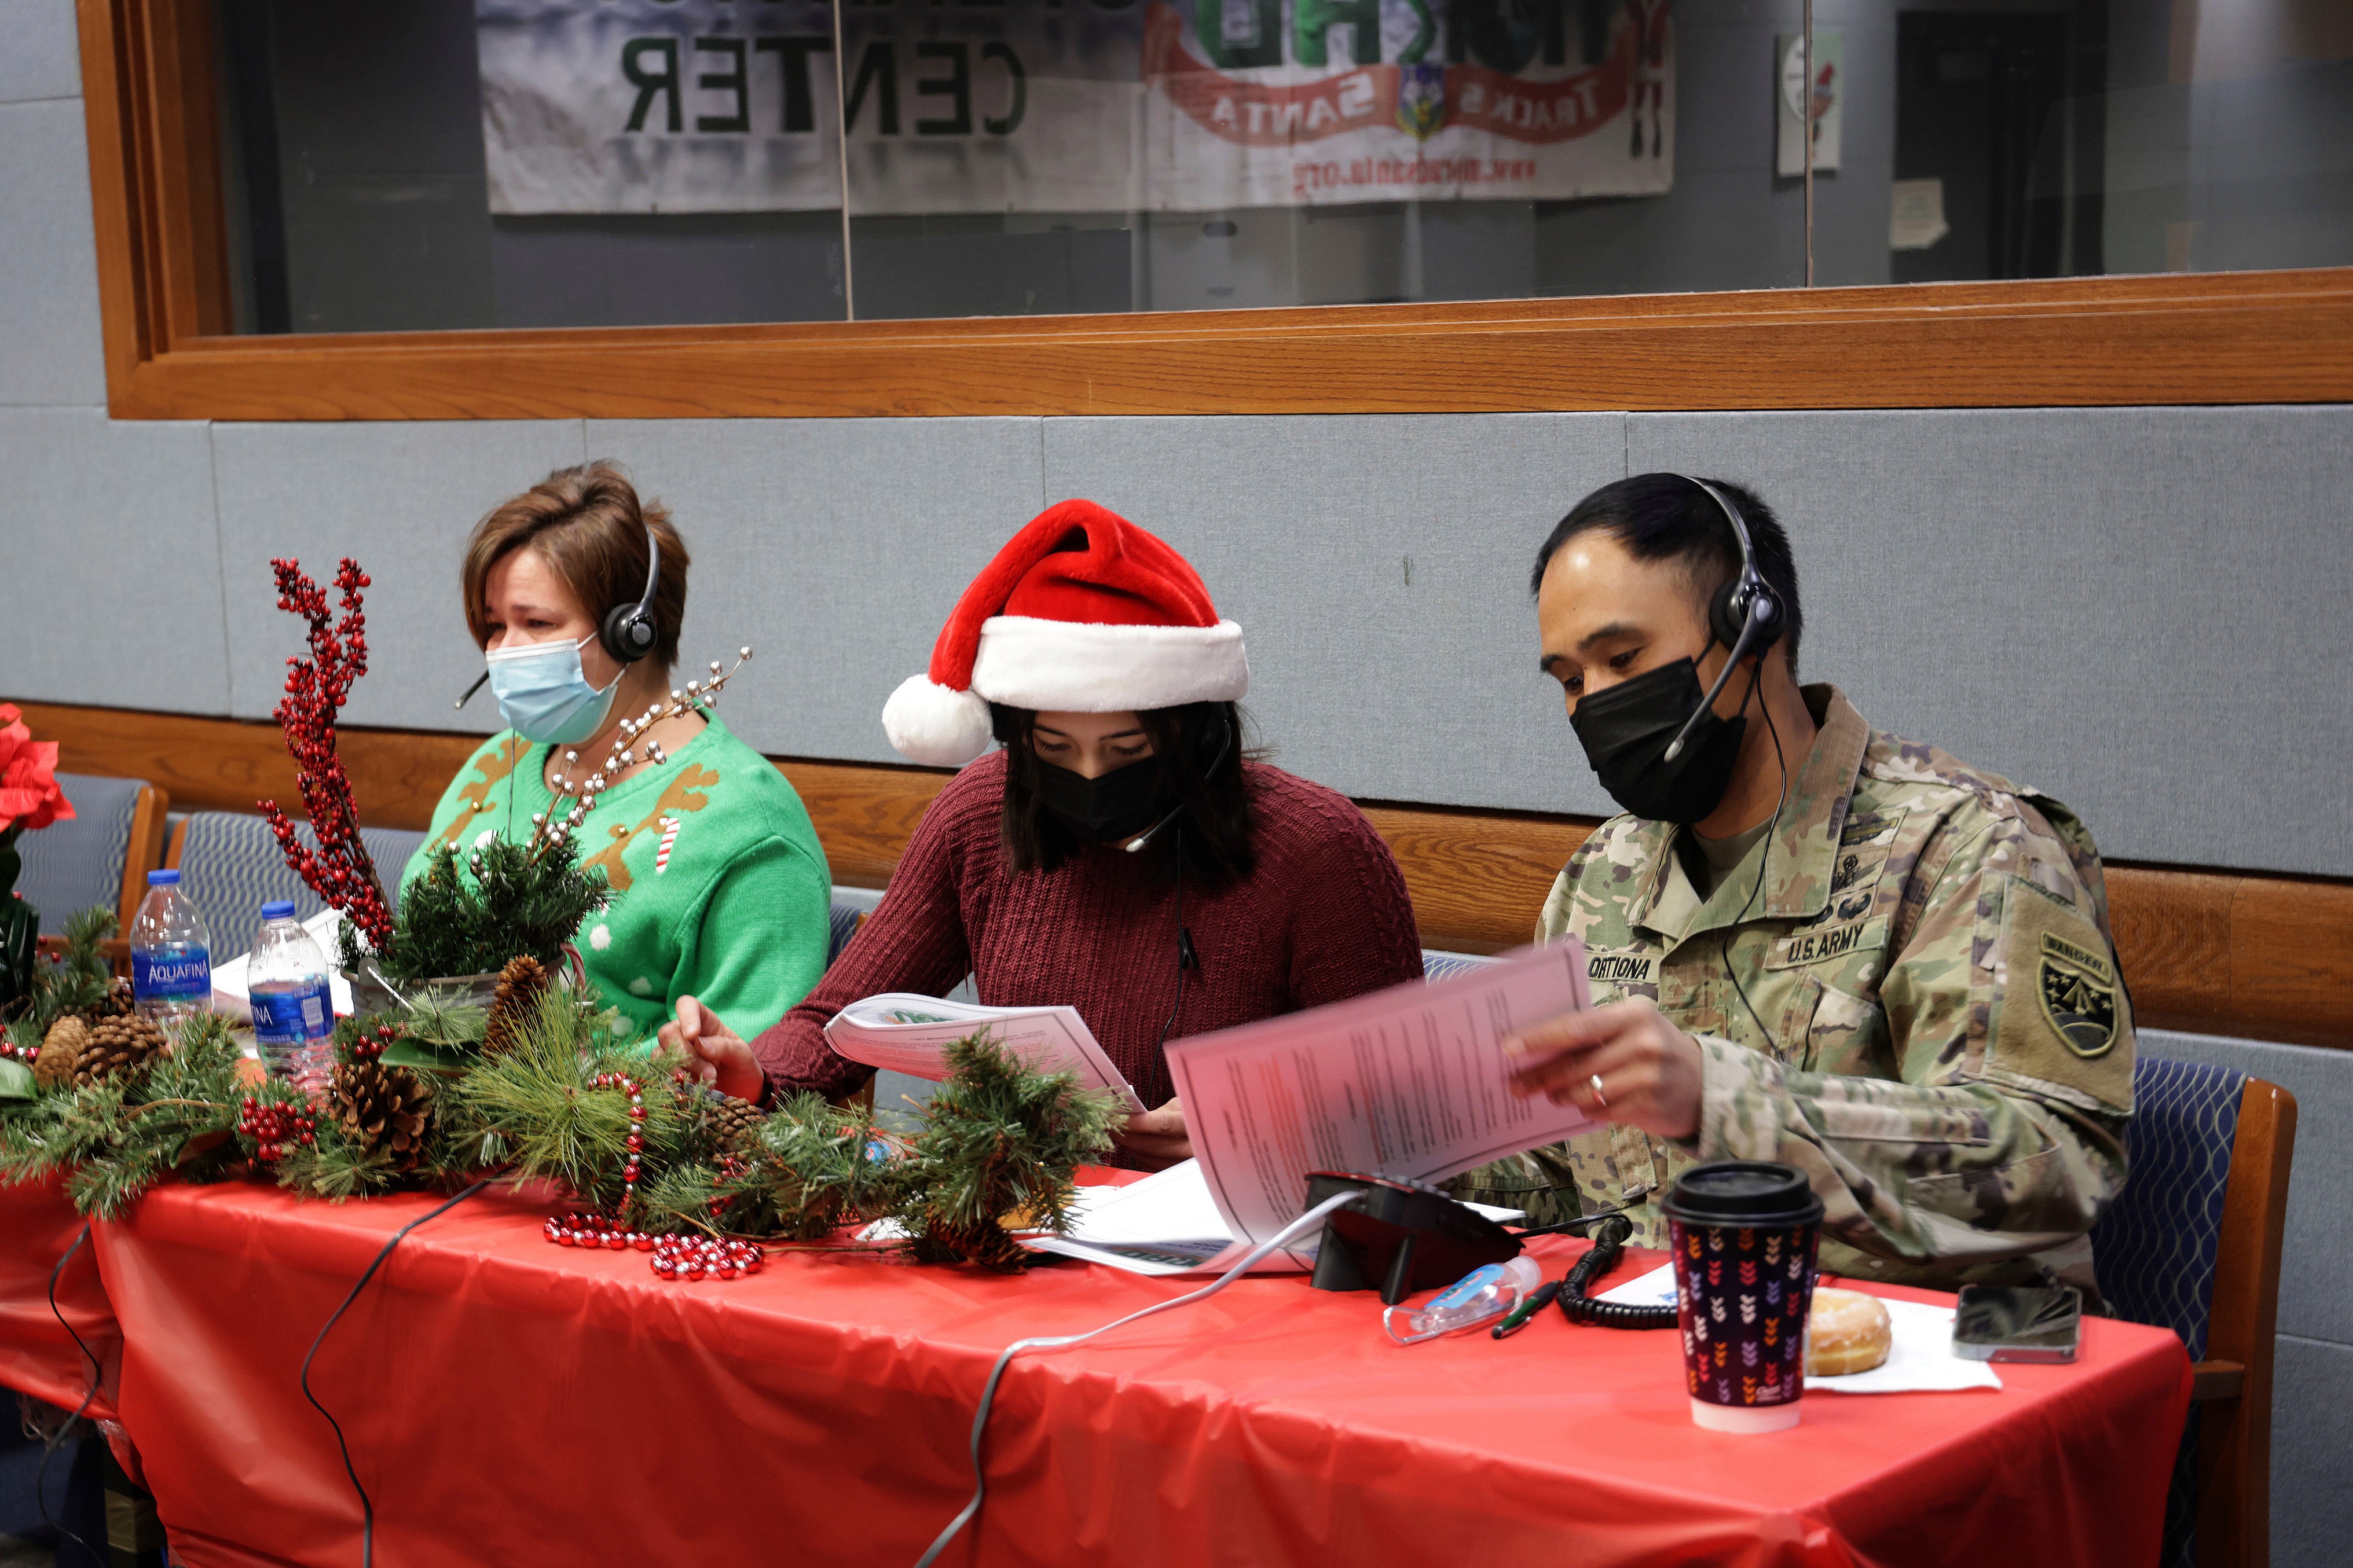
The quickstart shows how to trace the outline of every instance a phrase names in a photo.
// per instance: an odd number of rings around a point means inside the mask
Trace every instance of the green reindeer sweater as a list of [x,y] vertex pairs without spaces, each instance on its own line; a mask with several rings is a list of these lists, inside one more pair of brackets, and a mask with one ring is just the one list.
[[[799,796],[777,770],[712,716],[700,733],[657,766],[639,771],[604,793],[579,829],[584,865],[602,868],[615,895],[609,910],[587,917],[575,938],[591,983],[646,1037],[670,1018],[676,998],[693,994],[747,1040],[778,1021],[815,984],[827,966],[831,880],[825,856]],[[449,843],[462,852],[491,836],[527,840],[533,815],[556,809],[546,782],[551,750],[506,731],[487,741],[458,773],[436,809],[429,835],[403,872],[403,886],[422,873],[434,846]]]

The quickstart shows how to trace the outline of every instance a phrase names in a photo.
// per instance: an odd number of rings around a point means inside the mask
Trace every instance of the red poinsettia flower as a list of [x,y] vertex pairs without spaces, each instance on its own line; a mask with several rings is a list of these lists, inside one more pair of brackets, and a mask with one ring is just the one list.
[[38,830],[59,819],[71,820],[77,814],[54,778],[58,748],[56,742],[35,742],[16,706],[0,703],[0,835],[16,829]]

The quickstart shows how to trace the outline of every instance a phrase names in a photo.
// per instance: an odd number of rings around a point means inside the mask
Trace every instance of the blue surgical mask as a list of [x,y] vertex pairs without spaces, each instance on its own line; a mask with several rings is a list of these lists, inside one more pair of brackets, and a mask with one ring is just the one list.
[[588,684],[579,652],[594,636],[576,643],[543,642],[501,648],[486,654],[489,680],[506,725],[530,742],[546,744],[577,744],[601,730],[614,705],[621,675],[601,691]]

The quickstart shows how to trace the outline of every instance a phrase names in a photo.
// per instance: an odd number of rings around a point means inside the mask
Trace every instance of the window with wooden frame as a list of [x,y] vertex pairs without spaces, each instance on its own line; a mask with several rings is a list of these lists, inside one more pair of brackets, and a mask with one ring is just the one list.
[[[1209,195],[1177,195],[1130,144],[1123,216],[1075,185],[989,197],[1021,211],[923,216],[962,197],[911,167],[923,125],[974,142],[965,168],[1073,93],[1021,53],[1022,5],[979,9],[996,35],[934,36],[964,8],[706,0],[595,6],[609,112],[689,160],[731,136],[802,137],[837,161],[836,205],[764,214],[547,211],[651,198],[577,194],[609,153],[594,146],[551,172],[526,133],[489,132],[501,196],[480,173],[455,197],[396,157],[353,174],[313,145],[256,131],[262,99],[303,70],[310,114],[364,116],[403,70],[480,71],[449,124],[535,90],[494,58],[493,28],[514,18],[561,27],[565,6],[453,0],[353,12],[245,0],[79,0],[111,406],[118,417],[311,419],[1321,413],[2339,402],[2353,397],[2353,195],[2327,151],[2353,133],[2353,30],[2337,6],[2283,0],[2261,47],[2200,22],[2190,1],[2021,0],[1961,15],[1898,4],[1802,41],[1803,2],[1702,70],[1735,8],[1699,0],[1559,0],[1533,7],[1377,0],[1068,0],[1081,20],[1132,29],[1147,68],[1188,78],[1158,135],[1213,136],[1220,107],[1294,127],[1268,148],[1226,143]],[[1577,168],[1613,195],[1321,202],[1264,205],[1262,155],[1297,159],[1318,110],[1430,147],[1503,148],[1503,120],[1561,123],[1577,92],[1501,108],[1510,82],[1557,85],[1588,72],[1611,147]],[[641,239],[687,261],[648,321],[719,314],[721,324],[498,325],[538,312],[605,320],[631,307],[586,289]],[[2084,109],[2090,34],[2145,8],[2157,42],[2147,86],[2119,86],[2123,43],[2100,32],[2099,114]],[[733,289],[707,261],[773,254],[838,258],[842,278]],[[1271,233],[1288,284],[1254,294],[1199,258]],[[481,204],[481,254],[459,259],[401,213]],[[1707,115],[1754,90],[1742,167],[1732,179],[1713,165]],[[343,191],[377,228],[313,214],[295,226],[271,183]],[[385,330],[353,331],[328,292],[294,300],[288,278],[337,269]],[[1449,178],[1553,179],[1530,157],[1424,161]],[[2127,153],[2177,127],[2192,163],[2168,186]],[[318,39],[373,12],[403,17],[402,47],[350,35],[341,53]],[[1338,131],[1314,181],[1384,177],[1389,163],[1350,163]],[[2229,139],[2240,100],[2267,105],[2269,143]],[[1822,100],[1846,67],[1858,85],[1838,143]],[[424,287],[459,264],[478,268],[462,310]],[[1683,216],[1637,254],[1604,242],[1670,211]],[[450,6],[435,55],[412,35]],[[1456,30],[1398,33],[1390,10]],[[1094,307],[1084,314],[917,314]]]

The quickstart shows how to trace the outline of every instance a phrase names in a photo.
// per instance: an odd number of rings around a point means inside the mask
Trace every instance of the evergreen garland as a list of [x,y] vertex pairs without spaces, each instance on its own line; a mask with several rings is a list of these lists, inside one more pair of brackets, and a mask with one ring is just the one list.
[[57,960],[41,960],[37,965],[31,998],[30,1020],[43,1035],[56,1018],[66,1014],[96,1011],[107,1003],[114,985],[111,965],[103,950],[104,942],[115,935],[119,925],[114,911],[100,905],[68,917],[63,931],[64,952]]
[[195,1181],[223,1176],[242,1151],[232,1140],[245,1094],[243,1058],[232,1037],[230,1019],[202,1014],[185,1025],[171,1048],[136,1074],[89,1086],[47,1090],[0,1113],[0,1182],[15,1184],[62,1173],[68,1193],[79,1213],[117,1217],[150,1185],[170,1173]]
[[516,1180],[548,1179],[608,1213],[618,1205],[632,1124],[624,1095],[590,1086],[599,1075],[620,1072],[646,1082],[646,1120],[635,1124],[645,1145],[643,1162],[657,1170],[690,1156],[691,1121],[657,1080],[646,1052],[623,1044],[624,1022],[617,1012],[596,1008],[595,996],[551,985],[540,992],[535,1008],[512,1034],[509,1048],[457,1079],[452,1091],[460,1134],[483,1149],[499,1149],[503,1164]]
[[[1080,1089],[1071,1075],[1039,1073],[984,1034],[950,1047],[951,1071],[911,1138],[879,1131],[870,1110],[801,1094],[767,1113],[691,1085],[680,1059],[628,1043],[623,1020],[589,992],[547,984],[511,1011],[506,1050],[481,1055],[484,1009],[425,999],[410,1012],[341,1020],[333,1036],[337,1089],[323,1101],[261,1073],[240,1055],[227,1017],[198,1016],[164,1052],[134,1072],[80,1089],[64,1086],[0,1101],[0,1184],[61,1174],[79,1211],[113,1218],[164,1175],[207,1181],[238,1173],[269,1175],[301,1194],[338,1201],[403,1189],[449,1187],[494,1173],[514,1183],[544,1179],[637,1230],[818,1240],[843,1226],[890,1219],[913,1258],[1017,1269],[1031,1259],[1016,1229],[1067,1229],[1076,1166],[1107,1150],[1122,1110],[1112,1097]],[[335,1100],[353,1079],[389,1076],[425,1093],[430,1111],[416,1146],[399,1154],[345,1122]],[[395,1067],[389,1053],[422,1044],[457,1065]],[[617,1073],[641,1086],[644,1119],[632,1121],[627,1094],[597,1083]],[[644,1167],[636,1198],[623,1214],[622,1170],[634,1152]],[[32,1037],[29,1017],[10,1026],[11,1043]]]
[[969,1261],[998,1268],[1019,1268],[1030,1257],[1011,1233],[1021,1228],[1067,1233],[1076,1167],[1112,1146],[1111,1131],[1125,1114],[1114,1096],[1078,1089],[1074,1075],[1039,1073],[985,1033],[953,1044],[947,1056],[952,1073],[925,1106],[923,1130],[913,1140],[892,1215],[905,1231],[913,1257],[925,1262]]
[[[431,848],[426,871],[406,888],[385,951],[375,957],[385,976],[404,984],[441,977],[498,973],[512,958],[528,954],[551,972],[558,966],[562,950],[587,916],[608,908],[612,896],[601,868],[581,868],[577,838],[567,835],[519,844],[496,837],[469,851],[461,866],[456,847],[444,843]],[[357,968],[361,954],[353,929],[344,926],[342,955],[345,968]]]

